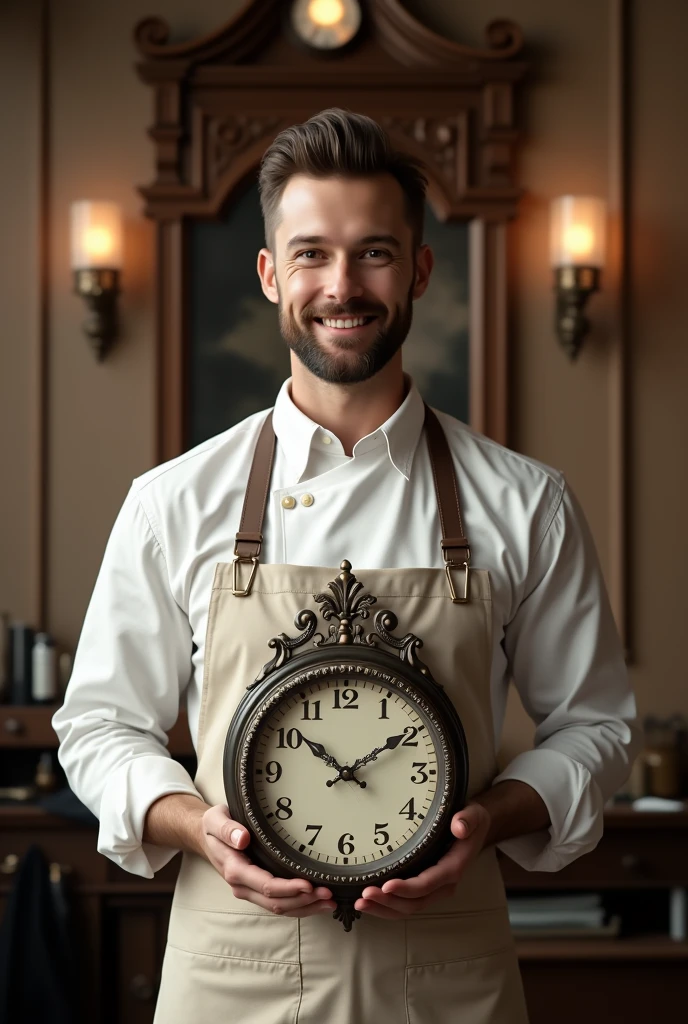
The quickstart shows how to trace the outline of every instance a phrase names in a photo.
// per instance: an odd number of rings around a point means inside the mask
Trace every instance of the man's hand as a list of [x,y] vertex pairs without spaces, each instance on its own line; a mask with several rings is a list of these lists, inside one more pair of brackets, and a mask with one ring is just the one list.
[[449,851],[432,867],[409,879],[393,879],[385,882],[381,888],[370,886],[363,890],[362,898],[356,901],[355,909],[384,919],[399,919],[421,911],[434,902],[451,896],[466,867],[476,858],[486,844],[491,822],[490,813],[480,803],[470,803],[452,818],[451,831],[456,840]]
[[328,889],[320,887],[314,889],[311,883],[304,879],[279,879],[256,865],[241,851],[249,845],[250,837],[246,828],[231,819],[227,807],[219,805],[210,808],[203,814],[202,825],[207,859],[230,886],[235,897],[252,903],[275,914],[293,917],[306,917],[325,912],[332,912],[336,906]]
[[314,888],[307,879],[280,879],[254,864],[242,850],[248,847],[251,836],[246,828],[231,818],[227,807],[222,805],[210,807],[201,800],[187,794],[169,794],[159,799],[148,809],[143,840],[159,845],[176,847],[204,856],[230,886],[235,897],[252,903],[277,915],[304,917],[326,912],[330,913],[337,907],[328,888]]
[[397,919],[420,911],[437,900],[450,897],[467,867],[485,847],[505,839],[546,829],[550,824],[549,812],[540,795],[528,784],[515,780],[505,780],[478,795],[451,819],[451,831],[456,840],[447,854],[434,866],[407,880],[391,879],[380,888],[371,886],[363,890],[362,898],[356,901],[354,909],[389,919]]

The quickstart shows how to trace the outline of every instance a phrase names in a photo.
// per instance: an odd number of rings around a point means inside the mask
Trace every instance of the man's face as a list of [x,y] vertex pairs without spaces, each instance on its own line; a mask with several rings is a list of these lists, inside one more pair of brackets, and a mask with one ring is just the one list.
[[282,336],[305,367],[322,380],[335,383],[356,383],[374,376],[398,352],[411,327],[413,299],[424,293],[433,260],[428,246],[414,247],[411,227],[406,218],[402,188],[389,174],[355,179],[333,178],[320,179],[299,175],[290,179],[282,195],[272,253],[264,248],[259,255],[258,270],[265,295],[278,304]]

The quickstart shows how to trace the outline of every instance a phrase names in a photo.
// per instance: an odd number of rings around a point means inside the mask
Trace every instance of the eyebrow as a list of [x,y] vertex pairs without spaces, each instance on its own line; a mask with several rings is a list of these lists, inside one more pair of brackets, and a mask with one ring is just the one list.
[[[400,242],[396,237],[390,234],[372,234],[359,239],[354,243],[356,247],[363,245],[370,245],[378,243],[383,243],[395,246],[400,248]],[[296,235],[291,238],[287,244],[287,249],[291,249],[304,244],[311,245],[318,245],[328,242],[327,236],[319,235]]]

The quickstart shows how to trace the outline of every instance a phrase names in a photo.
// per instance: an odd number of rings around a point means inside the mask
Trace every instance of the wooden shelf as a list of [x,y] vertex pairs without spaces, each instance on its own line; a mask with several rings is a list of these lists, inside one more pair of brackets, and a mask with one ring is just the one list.
[[[0,705],[0,749],[55,749],[59,746],[57,736],[52,728],[51,721],[59,705]],[[184,709],[179,715],[178,720],[170,731],[168,748],[171,754],[177,756],[190,756],[195,754],[189,731],[187,714]]]
[[14,805],[9,803],[0,805],[0,831],[19,828],[25,828],[45,830],[63,830],[67,828],[87,829],[94,830],[95,826],[89,823],[50,814],[41,807],[34,804],[18,802]]
[[516,945],[519,959],[524,961],[537,960],[559,961],[568,960],[688,960],[688,942],[676,942],[665,936],[641,936],[629,938],[603,939],[583,939],[517,940]]
[[658,827],[684,829],[688,826],[688,801],[683,800],[683,811],[660,812],[644,811],[637,811],[629,804],[618,804],[606,806],[604,811],[605,829],[647,828],[654,829]]

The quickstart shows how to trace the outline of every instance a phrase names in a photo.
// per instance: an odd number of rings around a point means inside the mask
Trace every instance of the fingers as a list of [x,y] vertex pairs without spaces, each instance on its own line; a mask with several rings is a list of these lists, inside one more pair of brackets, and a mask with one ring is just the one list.
[[424,897],[410,899],[403,897],[384,893],[383,891],[374,887],[365,888],[362,898],[355,902],[355,909],[384,919],[398,919],[420,912],[428,906],[442,899],[450,897],[454,892],[455,886],[451,884],[437,889]]
[[327,911],[331,913],[336,907],[336,903],[332,899],[328,889],[318,888],[311,893],[288,898],[270,897],[254,890],[239,886],[233,886],[232,890],[235,897],[246,900],[276,915],[299,916],[309,916]]
[[388,908],[373,901],[360,898],[355,903],[355,910],[383,919],[390,920],[397,920],[404,916],[408,916],[408,913],[403,915],[395,910]]
[[[308,880],[299,878],[289,879],[278,878],[252,862],[247,855],[231,849],[211,836],[207,836],[207,842],[216,868],[230,886],[254,891],[268,898],[286,898],[312,894],[313,886]],[[325,890],[326,898],[330,896],[329,890]]]
[[411,898],[421,898],[444,886],[453,885],[457,883],[461,870],[470,857],[457,841],[451,848],[437,863],[414,877],[407,879],[392,879],[384,883],[381,888],[382,893]]
[[278,915],[301,916],[310,916],[317,913],[332,912],[336,906],[330,890],[324,887],[315,888],[307,879],[299,878],[290,879],[278,878],[252,862],[247,854],[241,851],[246,849],[250,842],[250,834],[246,828],[231,818],[227,807],[215,806],[206,811],[203,817],[203,826],[205,843],[211,863],[232,889],[233,895]]

